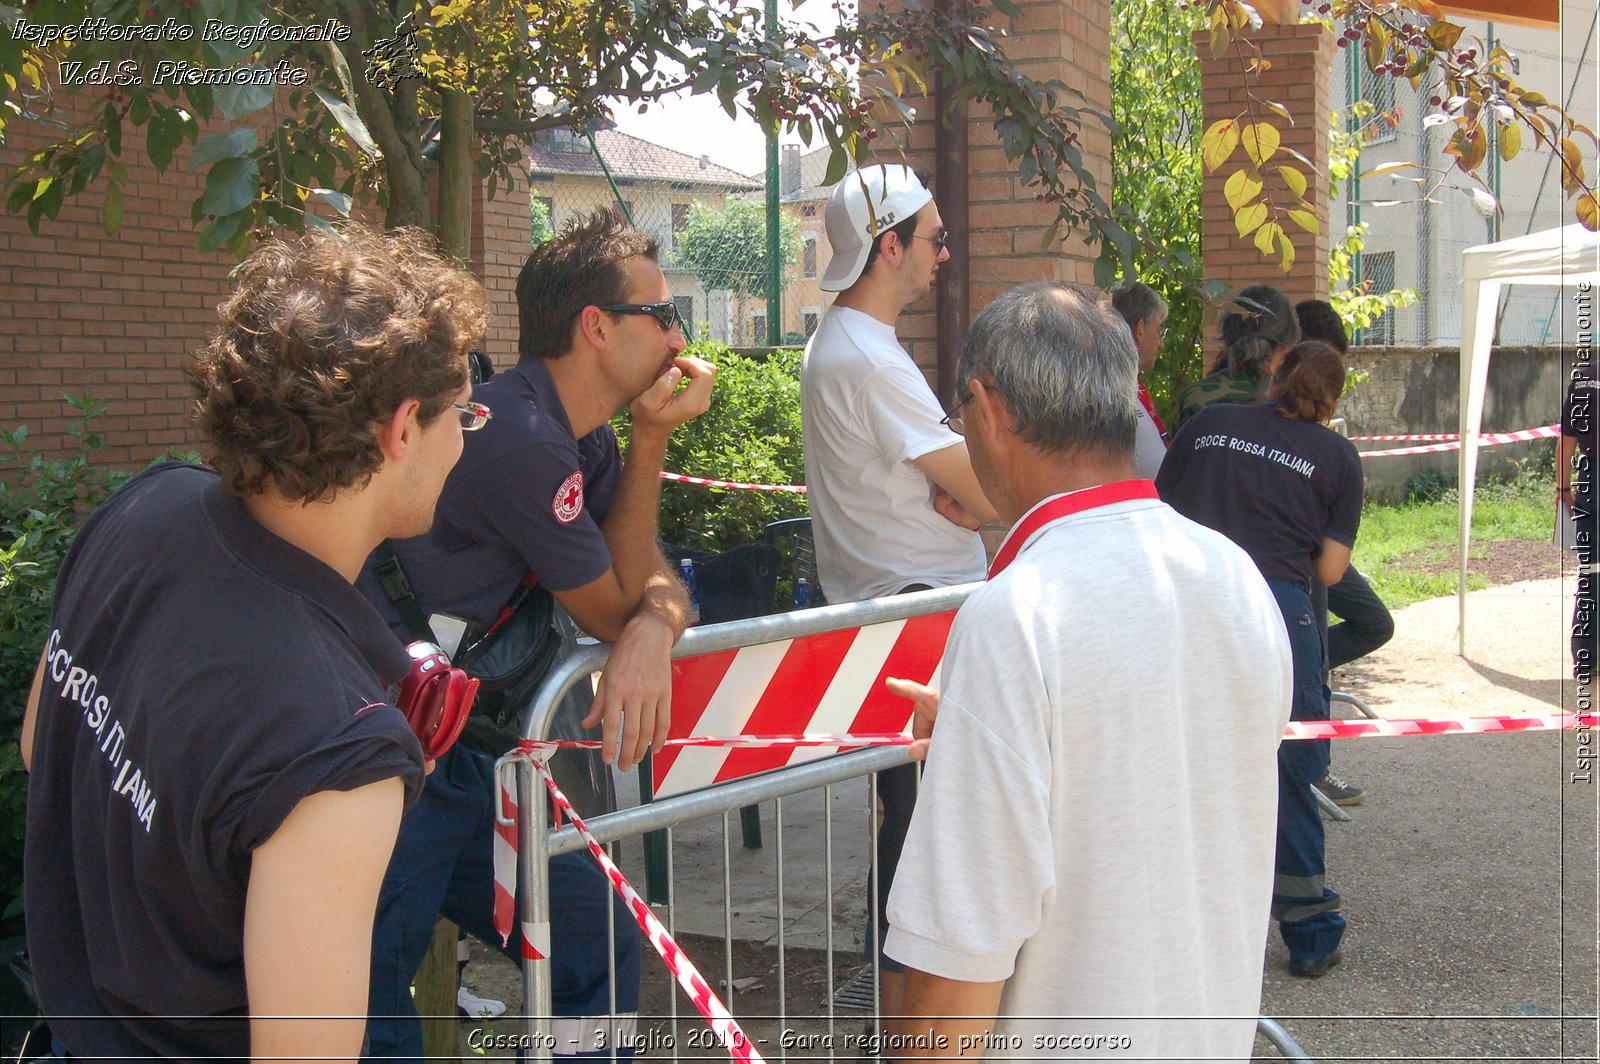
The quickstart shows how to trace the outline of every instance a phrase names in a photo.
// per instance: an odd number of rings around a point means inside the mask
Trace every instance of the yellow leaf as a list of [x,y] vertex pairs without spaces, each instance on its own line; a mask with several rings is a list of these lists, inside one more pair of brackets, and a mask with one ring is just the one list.
[[1235,213],[1235,222],[1238,233],[1243,237],[1256,230],[1258,234],[1256,245],[1260,246],[1259,232],[1264,231],[1260,229],[1268,214],[1266,203],[1256,202]]
[[1304,197],[1307,187],[1307,181],[1303,173],[1297,169],[1289,166],[1285,165],[1278,167],[1278,172],[1285,184],[1296,196]]
[[1301,209],[1293,209],[1287,212],[1290,219],[1306,231],[1314,235],[1320,233],[1320,221],[1312,211]]
[[1290,272],[1294,264],[1296,255],[1294,247],[1287,234],[1280,229],[1276,236],[1280,259],[1280,266],[1284,273]]
[[1256,123],[1242,129],[1241,140],[1248,156],[1259,167],[1272,157],[1278,150],[1281,140],[1279,132],[1274,126],[1266,123]]
[[1417,163],[1402,160],[1389,162],[1360,173],[1359,177],[1363,179],[1387,174],[1414,167]]
[[1562,156],[1562,163],[1560,177],[1562,188],[1569,196],[1582,189],[1585,175],[1581,153],[1576,144],[1570,138],[1563,138],[1560,145]]
[[1575,205],[1576,217],[1585,228],[1591,231],[1600,231],[1600,200],[1594,192],[1586,192],[1577,198]]
[[1236,212],[1255,199],[1262,189],[1263,184],[1259,179],[1252,177],[1248,171],[1241,169],[1230,176],[1225,185],[1224,194],[1231,208]]
[[1509,161],[1517,155],[1521,146],[1522,135],[1520,126],[1513,123],[1503,127],[1499,131],[1499,152],[1502,160]]
[[1226,48],[1231,38],[1226,26],[1215,26],[1210,32],[1209,44],[1212,58],[1215,59],[1220,57]]
[[[1269,255],[1273,253],[1274,244],[1282,229],[1275,223],[1270,222],[1260,226],[1255,232],[1254,244],[1263,255]],[[1263,205],[1263,213],[1265,209]]]
[[1439,20],[1429,25],[1424,31],[1426,37],[1438,50],[1447,51],[1453,49],[1464,31],[1464,27],[1447,21]]
[[1241,3],[1229,3],[1227,7],[1230,26],[1236,32],[1245,29],[1249,24],[1249,16]]
[[1214,172],[1234,151],[1240,141],[1240,126],[1235,120],[1228,119],[1215,122],[1203,135],[1201,141],[1202,158],[1207,172]]

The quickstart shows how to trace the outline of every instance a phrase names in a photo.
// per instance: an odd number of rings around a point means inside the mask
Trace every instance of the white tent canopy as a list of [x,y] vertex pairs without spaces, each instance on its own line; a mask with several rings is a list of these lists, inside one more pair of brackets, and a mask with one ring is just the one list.
[[1460,549],[1458,579],[1458,653],[1465,654],[1466,574],[1481,423],[1489,362],[1501,287],[1511,284],[1568,286],[1586,283],[1600,288],[1600,235],[1576,224],[1466,249],[1463,255],[1463,323],[1460,363],[1461,390],[1459,420]]

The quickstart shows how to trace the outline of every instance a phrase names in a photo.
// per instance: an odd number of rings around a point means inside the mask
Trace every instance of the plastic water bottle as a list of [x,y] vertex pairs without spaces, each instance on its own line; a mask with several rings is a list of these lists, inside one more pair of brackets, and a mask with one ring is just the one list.
[[692,558],[682,558],[679,563],[680,567],[680,576],[689,597],[691,610],[690,624],[695,624],[699,623],[701,612],[701,597],[696,578]]
[[809,607],[810,593],[809,583],[806,578],[802,577],[796,581],[794,596],[794,609],[805,609]]

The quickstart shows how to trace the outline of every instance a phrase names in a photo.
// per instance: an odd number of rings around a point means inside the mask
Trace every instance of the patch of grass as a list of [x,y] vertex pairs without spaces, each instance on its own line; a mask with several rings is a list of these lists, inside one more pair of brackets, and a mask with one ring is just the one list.
[[[1448,567],[1458,547],[1459,496],[1455,488],[1448,488],[1431,500],[1366,506],[1352,559],[1391,610],[1425,599],[1455,594],[1457,577]],[[1480,483],[1474,505],[1471,558],[1484,558],[1483,544],[1506,539],[1548,540],[1552,533],[1554,517],[1554,480],[1548,469],[1529,464],[1506,480]],[[1486,578],[1469,573],[1468,588],[1472,591],[1489,585]],[[1442,573],[1436,568],[1443,563],[1448,568]]]

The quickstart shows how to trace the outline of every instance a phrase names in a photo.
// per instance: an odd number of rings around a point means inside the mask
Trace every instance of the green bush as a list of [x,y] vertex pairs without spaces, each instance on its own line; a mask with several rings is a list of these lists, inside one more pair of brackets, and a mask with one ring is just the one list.
[[[718,342],[698,341],[688,351],[715,364],[718,371],[710,410],[672,433],[665,469],[696,477],[763,484],[801,484],[804,478],[799,389],[800,350],[774,350],[763,358],[742,357]],[[798,493],[718,489],[669,481],[662,486],[660,538],[675,545],[717,552],[760,539],[768,522],[807,515],[805,497]],[[626,410],[613,423],[625,446],[630,426]]]
[[50,460],[24,450],[28,435],[25,426],[0,432],[0,522],[0,596],[0,902],[5,932],[14,932],[21,909],[22,858],[27,784],[19,749],[21,723],[37,662],[48,632],[56,575],[84,516],[130,475],[126,471],[92,463],[91,456],[104,442],[89,426],[105,407],[90,396],[80,398],[68,395],[63,398],[79,415],[67,431],[77,440],[78,452],[70,458]]

